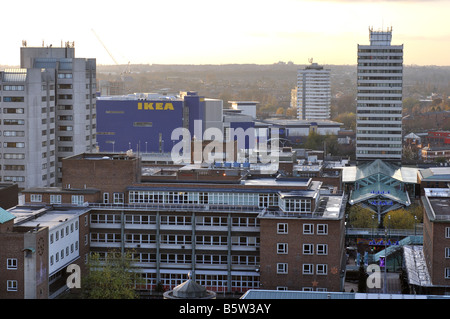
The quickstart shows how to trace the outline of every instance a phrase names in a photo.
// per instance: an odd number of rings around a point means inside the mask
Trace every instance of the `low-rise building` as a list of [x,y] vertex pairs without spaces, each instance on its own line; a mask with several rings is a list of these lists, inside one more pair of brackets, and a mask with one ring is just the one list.
[[[52,204],[55,210],[59,208],[81,209],[88,220],[89,230],[78,237],[89,247],[89,252],[97,252],[103,258],[113,251],[131,251],[142,276],[141,293],[150,293],[162,285],[167,291],[187,280],[190,272],[193,279],[208,290],[224,293],[241,293],[264,285],[282,289],[297,289],[338,291],[342,288],[344,221],[342,210],[345,205],[345,200],[342,194],[325,195],[321,193],[322,182],[309,178],[287,177],[260,174],[253,176],[251,167],[237,166],[218,167],[198,165],[147,167],[139,174],[140,160],[132,156],[126,157],[110,154],[107,159],[98,154],[82,154],[63,160],[63,185],[71,184],[70,188],[32,189],[25,191],[25,202],[43,206],[50,204],[50,198],[60,198],[62,202]],[[287,242],[278,238],[278,224],[286,224],[289,230]],[[287,263],[287,276],[272,276],[283,263]],[[49,249],[48,263],[56,262],[56,253]],[[286,244],[290,247],[280,254],[281,244]],[[47,238],[49,243],[54,230],[50,228]],[[302,234],[308,228],[313,235]],[[297,278],[295,274],[305,274]]]

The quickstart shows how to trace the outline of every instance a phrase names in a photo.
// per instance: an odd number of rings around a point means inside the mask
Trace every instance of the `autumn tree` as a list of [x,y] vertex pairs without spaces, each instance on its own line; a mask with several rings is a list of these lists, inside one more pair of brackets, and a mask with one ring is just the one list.
[[376,228],[378,225],[378,220],[374,212],[357,204],[352,206],[351,206],[349,210],[349,222],[352,227],[359,228]]
[[398,229],[413,229],[414,227],[415,220],[413,215],[406,210],[402,208],[387,213],[384,217],[383,220],[383,224],[385,228]]

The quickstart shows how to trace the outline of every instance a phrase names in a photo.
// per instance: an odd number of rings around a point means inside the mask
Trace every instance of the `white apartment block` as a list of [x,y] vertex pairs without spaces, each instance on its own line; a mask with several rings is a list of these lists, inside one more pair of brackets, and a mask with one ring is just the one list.
[[13,69],[0,72],[0,182],[16,182],[20,188],[26,188],[34,186],[46,187],[55,185],[56,148],[55,137],[55,74],[47,69]]
[[298,119],[304,120],[319,119],[326,120],[330,119],[331,88],[330,83],[330,70],[324,68],[316,63],[310,63],[312,64],[298,71],[297,76],[297,109]]
[[358,45],[357,83],[358,87],[357,98],[357,132],[356,157],[357,161],[380,159],[400,162],[402,155],[402,94],[403,72],[403,45],[391,45],[392,33],[392,28],[385,31],[374,31],[370,28],[370,45]]
[[[75,58],[75,49],[72,43],[66,43],[64,47],[21,47],[21,68],[29,70],[39,70],[44,69],[54,73],[54,104],[55,108],[54,121],[56,164],[56,171],[55,182],[58,186],[61,182],[61,159],[79,153],[96,151],[96,59]],[[28,183],[26,187],[47,186]]]

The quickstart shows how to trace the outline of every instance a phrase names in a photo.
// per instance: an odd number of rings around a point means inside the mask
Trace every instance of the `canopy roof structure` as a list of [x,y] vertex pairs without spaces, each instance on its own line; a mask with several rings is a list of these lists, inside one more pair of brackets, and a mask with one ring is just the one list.
[[406,186],[408,184],[417,184],[417,176],[418,168],[402,167],[395,164],[377,159],[377,160],[352,167],[345,167],[343,170],[343,183],[353,184],[353,189],[349,197],[349,204],[353,205],[359,203],[363,206],[379,214],[379,215],[404,206],[409,206],[411,202]]
[[372,162],[368,162],[358,166],[344,167],[342,180],[344,183],[348,183],[355,182],[361,179],[369,177],[376,174],[381,173],[392,178],[405,183],[409,183],[414,184],[418,183],[417,178],[418,168],[398,166],[393,163],[387,162],[378,159]]

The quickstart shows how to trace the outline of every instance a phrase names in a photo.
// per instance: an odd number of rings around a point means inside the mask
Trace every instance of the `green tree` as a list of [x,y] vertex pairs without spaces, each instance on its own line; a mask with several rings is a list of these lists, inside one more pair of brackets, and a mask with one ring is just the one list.
[[108,253],[108,257],[104,260],[101,259],[99,254],[95,253],[90,256],[89,265],[89,272],[88,276],[83,277],[82,286],[82,297],[86,299],[135,299],[139,297],[135,289],[135,285],[138,274],[132,269],[132,255],[128,252],[123,255],[121,253],[114,252]]
[[349,212],[349,222],[352,227],[359,228],[370,228],[377,227],[378,225],[378,220],[374,212],[366,208],[361,207],[361,206],[357,204],[350,207]]
[[305,143],[304,142],[304,146],[306,149],[319,150],[323,149],[323,143],[322,145],[323,139],[323,137],[315,132],[316,131],[310,131]]

